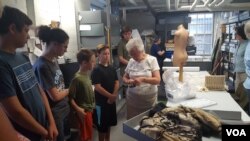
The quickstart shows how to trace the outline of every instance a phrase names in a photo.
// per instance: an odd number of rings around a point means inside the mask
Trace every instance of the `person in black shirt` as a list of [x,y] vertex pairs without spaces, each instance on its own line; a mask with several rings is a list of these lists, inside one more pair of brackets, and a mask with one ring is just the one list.
[[98,58],[99,62],[97,67],[95,68],[94,69],[91,75],[92,82],[95,88],[94,93],[95,91],[96,108],[94,112],[94,123],[97,127],[99,134],[99,141],[110,141],[110,127],[116,125],[117,123],[116,104],[115,102],[118,94],[119,84],[118,77],[115,69],[109,64],[110,60],[110,54],[109,47],[105,45],[99,45],[97,50],[98,54]]

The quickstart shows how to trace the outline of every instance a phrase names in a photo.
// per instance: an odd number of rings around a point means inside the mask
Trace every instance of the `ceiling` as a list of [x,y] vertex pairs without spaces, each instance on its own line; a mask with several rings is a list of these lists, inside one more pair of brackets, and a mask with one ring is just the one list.
[[151,11],[153,13],[169,12],[184,11],[222,11],[243,10],[249,10],[250,8],[250,0],[120,0],[120,10],[132,10],[147,9]]

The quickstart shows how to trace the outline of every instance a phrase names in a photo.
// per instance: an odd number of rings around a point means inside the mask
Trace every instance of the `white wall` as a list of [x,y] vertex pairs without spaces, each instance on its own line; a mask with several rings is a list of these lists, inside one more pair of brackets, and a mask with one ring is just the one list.
[[75,6],[73,1],[71,0],[60,0],[61,16],[61,28],[63,29],[69,34],[70,38],[68,49],[68,53],[67,51],[66,56],[72,59],[74,58],[75,60],[76,56],[77,51],[78,52],[77,35],[75,13]]
[[[53,20],[60,21],[60,28],[61,28],[67,32],[70,37],[67,53],[65,53],[66,58],[70,58],[74,61],[76,58],[76,54],[78,51],[78,39],[77,41],[78,33],[76,20],[78,11],[86,10],[90,10],[90,0],[34,0],[34,5],[32,8],[34,8],[34,13],[29,13],[34,15],[30,15],[32,19],[35,26],[44,25],[49,25],[52,19]],[[0,0],[0,2],[2,1],[2,5],[7,5],[18,8],[22,11],[27,14],[27,2],[25,1],[29,1],[31,0]],[[33,9],[30,11],[32,12]]]
[[18,9],[27,14],[26,0],[1,0],[2,2],[3,7],[5,5],[6,5],[17,8]]
[[49,25],[52,19],[53,20],[60,21],[60,28],[61,28],[67,32],[70,37],[67,53],[65,53],[66,58],[69,58],[75,60],[77,51],[78,51],[77,36],[75,14],[75,5],[74,1],[70,0],[35,0],[34,3],[35,16],[36,26],[43,25]]
[[[2,8],[2,0],[0,0],[0,12],[1,12]],[[0,14],[1,14],[1,13],[0,13]]]
[[27,10],[27,14],[32,21],[34,26],[35,25],[36,25],[35,17],[34,6],[34,0],[26,0]]

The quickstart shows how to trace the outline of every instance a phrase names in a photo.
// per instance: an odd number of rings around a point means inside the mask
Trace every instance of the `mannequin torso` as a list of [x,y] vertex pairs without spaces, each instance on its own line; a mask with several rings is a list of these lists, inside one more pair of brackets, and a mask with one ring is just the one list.
[[180,25],[179,25],[176,32],[175,31],[174,42],[174,47],[173,62],[173,66],[179,66],[179,67],[184,65],[185,64],[188,57],[186,50],[186,48],[188,41],[189,34],[187,30],[186,30],[182,24]]

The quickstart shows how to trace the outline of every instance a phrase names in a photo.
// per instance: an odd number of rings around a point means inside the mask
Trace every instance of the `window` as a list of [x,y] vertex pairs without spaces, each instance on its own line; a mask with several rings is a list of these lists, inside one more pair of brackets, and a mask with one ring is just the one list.
[[212,51],[213,27],[213,14],[209,13],[197,13],[193,14],[189,14],[189,17],[191,17],[191,23],[188,24],[189,34],[194,36],[195,40],[195,45],[197,48],[196,54],[199,55],[211,55]]

